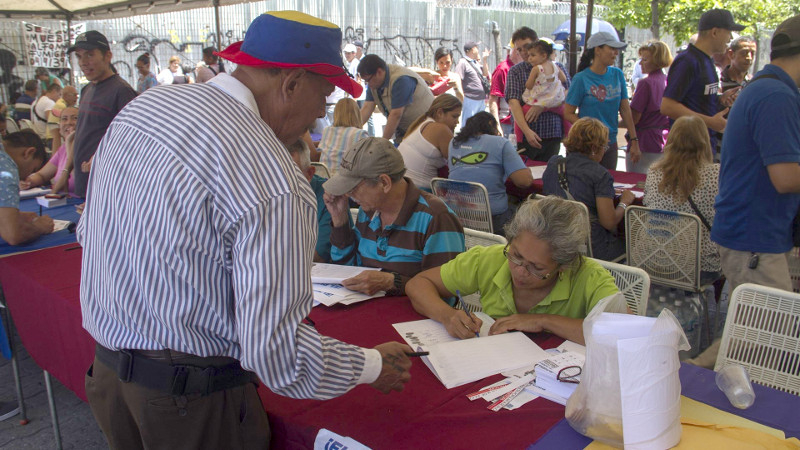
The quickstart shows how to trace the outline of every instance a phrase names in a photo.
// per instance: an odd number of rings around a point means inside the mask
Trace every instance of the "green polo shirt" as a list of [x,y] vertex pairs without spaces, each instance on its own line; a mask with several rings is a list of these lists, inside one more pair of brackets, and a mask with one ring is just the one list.
[[[458,256],[441,267],[441,278],[446,288],[454,294],[459,289],[462,296],[480,292],[483,311],[491,317],[502,317],[518,313],[514,302],[511,275],[508,261],[503,254],[503,244],[489,247],[476,246]],[[593,307],[603,298],[619,292],[610,273],[597,262],[588,258],[584,258],[579,270],[566,270],[561,273],[558,280],[550,293],[537,305],[530,309],[527,313],[551,314],[580,319],[585,318]]]

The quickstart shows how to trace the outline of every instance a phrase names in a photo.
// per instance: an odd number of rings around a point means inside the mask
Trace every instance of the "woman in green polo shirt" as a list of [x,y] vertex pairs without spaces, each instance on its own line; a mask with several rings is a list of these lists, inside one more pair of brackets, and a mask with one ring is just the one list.
[[529,332],[547,331],[574,342],[584,343],[582,321],[601,299],[619,292],[612,276],[598,263],[581,255],[580,248],[586,240],[589,229],[579,206],[557,197],[547,197],[540,200],[529,200],[520,207],[513,219],[506,227],[507,246],[474,247],[444,265],[421,272],[408,282],[406,290],[416,311],[443,324],[452,336],[463,338],[474,337],[481,325],[480,319],[468,317],[464,311],[450,306],[441,299],[454,296],[457,290],[463,295],[480,292],[483,311],[497,320],[489,333],[496,334],[514,330]]

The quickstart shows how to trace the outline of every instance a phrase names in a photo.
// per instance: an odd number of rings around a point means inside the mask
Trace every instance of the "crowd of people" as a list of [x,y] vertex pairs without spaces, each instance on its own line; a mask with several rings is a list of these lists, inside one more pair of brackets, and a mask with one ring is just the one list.
[[[251,382],[257,377],[274,391],[288,396],[321,399],[343,394],[358,384],[369,384],[383,392],[402,389],[408,378],[410,347],[392,341],[368,350],[326,337],[304,321],[313,303],[309,271],[312,260],[377,268],[343,281],[346,288],[370,294],[407,295],[417,312],[441,322],[452,336],[470,338],[482,324],[455,306],[455,295],[480,292],[483,310],[497,319],[490,333],[547,331],[582,344],[582,320],[600,300],[618,292],[610,273],[581,251],[591,235],[593,257],[612,261],[625,251],[617,229],[634,197],[632,191],[615,192],[610,169],[616,168],[618,128],[627,128],[627,168],[647,172],[644,205],[695,214],[703,220],[702,271],[705,282],[724,276],[735,286],[748,281],[791,290],[785,253],[793,247],[791,225],[800,204],[800,15],[786,20],[773,33],[771,63],[752,78],[749,73],[756,41],[731,34],[743,30],[729,11],[714,8],[701,16],[696,40],[674,58],[664,42],[650,42],[640,48],[642,74],[630,98],[628,83],[616,64],[624,43],[608,31],[590,36],[574,78],[553,56],[559,46],[524,26],[513,33],[507,58],[492,72],[478,42],[467,42],[455,68],[451,49],[435,50],[436,70],[404,67],[365,52],[362,42],[342,44],[342,31],[335,25],[295,11],[268,12],[253,20],[243,40],[220,51],[204,49],[202,66],[184,69],[176,55],[159,74],[152,73],[150,54],[140,55],[136,64],[140,76],[135,90],[112,69],[109,40],[96,30],[80,34],[68,51],[90,83],[79,92],[45,73],[25,84],[26,95],[17,100],[16,118],[32,121],[33,129],[4,133],[0,164],[0,236],[10,244],[24,243],[53,230],[52,219],[18,211],[19,189],[45,185],[87,200],[77,232],[83,251],[81,298],[84,326],[97,342],[96,359],[86,378],[89,402],[110,445],[173,441],[189,431],[206,446],[262,446],[270,437],[262,407],[234,430],[207,424],[226,421],[259,400]],[[430,192],[430,181],[445,169],[452,179],[482,183],[489,193],[493,227],[509,244],[466,249],[463,224],[445,202]],[[504,182],[530,189],[534,179],[523,158],[546,162],[543,198],[509,202]],[[132,411],[148,411],[166,387],[182,406],[199,411],[167,421],[132,416]],[[207,366],[221,369],[201,408],[185,402]],[[328,116],[330,121],[316,144],[308,133],[316,119]],[[381,135],[373,137],[368,124],[376,110],[387,119]],[[176,392],[173,368],[184,367],[188,381]],[[329,180],[317,175],[311,161],[322,161],[329,170]],[[220,58],[238,65],[227,74]],[[148,371],[130,371],[133,364],[149,367]],[[721,69],[713,56],[726,55]]]

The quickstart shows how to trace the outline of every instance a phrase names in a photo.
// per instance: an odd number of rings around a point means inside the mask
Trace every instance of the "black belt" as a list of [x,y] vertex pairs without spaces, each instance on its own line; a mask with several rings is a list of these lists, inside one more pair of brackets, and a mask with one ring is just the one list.
[[178,396],[198,393],[204,395],[257,381],[258,379],[254,373],[244,370],[238,362],[217,366],[200,367],[190,365],[172,364],[147,358],[130,350],[113,351],[97,344],[96,349],[96,358],[115,371],[122,382],[132,382],[147,388]]

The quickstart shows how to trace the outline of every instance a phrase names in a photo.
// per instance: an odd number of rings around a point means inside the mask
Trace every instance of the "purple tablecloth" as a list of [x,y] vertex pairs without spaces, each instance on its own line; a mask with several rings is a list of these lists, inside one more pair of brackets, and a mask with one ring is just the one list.
[[[709,405],[718,409],[735,414],[750,420],[784,431],[787,438],[792,437],[800,438],[800,420],[797,415],[800,410],[800,397],[756,384],[752,384],[757,398],[753,406],[745,410],[740,410],[731,406],[726,397],[716,386],[713,371],[682,363],[679,374],[682,386],[682,395]],[[582,449],[591,443],[591,439],[579,434],[571,428],[566,419],[562,419],[528,449],[551,449],[556,448],[564,450],[575,449]]]

